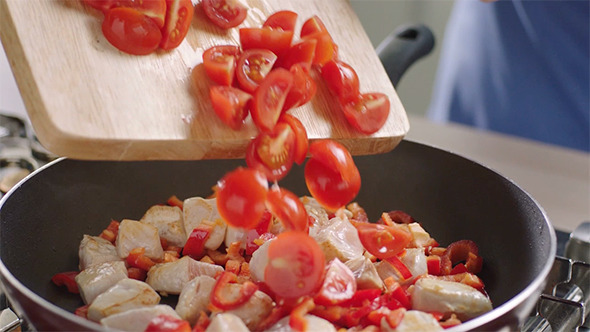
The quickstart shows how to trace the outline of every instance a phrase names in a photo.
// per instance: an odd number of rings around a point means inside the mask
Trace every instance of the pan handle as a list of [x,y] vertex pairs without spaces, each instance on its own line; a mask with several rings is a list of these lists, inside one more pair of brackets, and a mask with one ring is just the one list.
[[376,51],[393,85],[397,86],[401,78],[405,72],[414,62],[430,53],[434,47],[435,39],[433,34],[428,26],[421,24],[413,24],[411,25],[404,25],[399,27],[391,33],[377,46]]

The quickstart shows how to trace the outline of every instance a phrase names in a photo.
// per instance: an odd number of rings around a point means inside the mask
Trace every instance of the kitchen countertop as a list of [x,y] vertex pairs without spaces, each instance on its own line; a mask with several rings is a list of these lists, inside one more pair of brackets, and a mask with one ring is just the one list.
[[[504,135],[479,130],[456,124],[436,124],[424,118],[410,115],[410,131],[405,139],[427,144],[455,153],[484,165],[509,178],[532,196],[543,207],[552,223],[557,229],[570,232],[582,222],[590,220],[590,154]],[[19,93],[3,49],[0,43],[0,110],[6,114],[19,116],[28,121],[25,108]]]

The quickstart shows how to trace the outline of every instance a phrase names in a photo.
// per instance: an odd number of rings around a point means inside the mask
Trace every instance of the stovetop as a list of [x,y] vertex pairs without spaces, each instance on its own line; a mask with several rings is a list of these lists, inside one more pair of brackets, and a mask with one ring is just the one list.
[[[590,256],[590,222],[584,222],[572,233],[556,230],[557,240],[557,256],[549,276],[547,285],[537,304],[536,309],[522,327],[521,331],[527,332],[534,331],[552,332],[561,331],[577,331],[590,332]],[[0,197],[23,178],[39,167],[57,157],[44,149],[23,120],[15,117],[0,114]],[[29,330],[27,323],[18,318],[9,308],[0,312],[0,332],[11,331],[18,329],[25,332]],[[3,294],[0,294],[0,308],[8,308],[7,302]]]

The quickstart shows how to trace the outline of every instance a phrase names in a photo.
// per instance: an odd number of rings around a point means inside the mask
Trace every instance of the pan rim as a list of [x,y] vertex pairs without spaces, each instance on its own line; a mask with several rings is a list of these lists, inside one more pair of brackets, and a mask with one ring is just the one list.
[[[516,188],[524,193],[541,213],[545,225],[549,232],[550,254],[539,274],[524,288],[510,299],[487,313],[449,329],[449,332],[473,330],[494,322],[522,304],[526,303],[526,299],[538,292],[545,284],[557,252],[557,240],[555,230],[545,211],[535,198],[511,179],[489,167],[455,152],[419,142],[404,139],[405,142],[446,153],[469,162],[485,169],[503,178]],[[91,330],[105,330],[103,326],[98,323],[80,317],[50,302],[32,291],[20,282],[8,269],[0,256],[0,276],[7,281],[16,291],[21,293],[35,303],[54,314]],[[21,187],[24,182],[56,164],[68,161],[78,161],[64,157],[61,157],[42,166],[23,179],[0,199],[0,209],[13,193]]]

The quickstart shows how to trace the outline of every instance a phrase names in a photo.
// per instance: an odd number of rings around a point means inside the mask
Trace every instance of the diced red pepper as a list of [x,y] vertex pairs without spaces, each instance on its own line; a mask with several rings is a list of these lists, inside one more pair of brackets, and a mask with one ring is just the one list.
[[204,312],[206,311],[201,311],[193,329],[192,332],[205,332],[210,323],[210,321],[208,315]]
[[428,270],[428,274],[437,276],[441,274],[441,256],[432,255],[426,257],[427,266]]
[[396,256],[391,257],[384,259],[389,263],[399,272],[403,279],[408,279],[412,277],[412,273],[411,272],[403,262]]
[[126,261],[129,266],[138,268],[147,271],[156,264],[153,260],[145,255],[145,248],[139,247],[131,250],[126,260]]
[[292,310],[290,316],[289,321],[289,325],[293,331],[307,331],[307,321],[304,316],[308,313],[315,308],[315,304],[312,298],[306,298]]
[[395,300],[400,304],[407,309],[410,309],[411,305],[409,296],[406,291],[401,285],[401,284],[393,279],[393,277],[389,277],[384,280],[384,282],[386,289],[386,293],[383,299],[388,303],[387,306],[391,309],[396,309],[397,306],[389,304],[390,300]]
[[468,272],[467,268],[466,268],[465,264],[461,263],[459,263],[451,270],[449,274],[451,275],[463,273]]
[[182,255],[185,256],[187,255],[196,260],[200,259],[205,253],[205,243],[209,237],[212,231],[212,227],[206,222],[202,222],[200,225],[193,229],[182,251]]
[[183,209],[183,201],[179,199],[176,195],[173,195],[167,199],[167,204],[171,206],[176,206],[180,208],[181,209]]
[[230,310],[239,307],[248,301],[254,293],[258,290],[258,286],[252,282],[247,281],[242,284],[238,296],[233,299],[227,299],[224,293],[224,290],[228,284],[237,282],[237,275],[230,272],[224,271],[218,278],[212,291],[210,297],[211,304],[222,310]]
[[126,270],[128,270],[128,277],[132,279],[140,280],[141,281],[145,281],[147,276],[147,271],[136,267],[130,267]]
[[72,293],[79,294],[79,289],[77,284],[74,278],[80,273],[77,271],[70,271],[66,272],[59,273],[54,275],[51,279],[54,284],[58,286],[66,286],[68,291]]
[[109,225],[108,225],[106,229],[103,230],[99,236],[100,237],[105,239],[113,243],[115,242],[118,234],[118,231],[120,223],[118,221],[112,220],[111,221]]
[[367,304],[367,300],[370,303],[381,295],[382,291],[379,289],[364,289],[362,290],[357,290],[354,294],[352,298],[340,304],[345,307],[359,307]]
[[89,308],[89,304],[82,306],[75,309],[74,314],[81,317],[86,318],[87,318],[88,308]]

